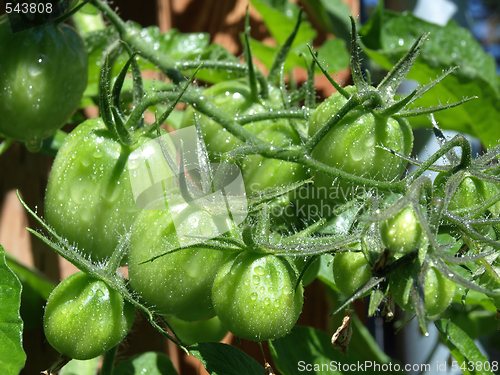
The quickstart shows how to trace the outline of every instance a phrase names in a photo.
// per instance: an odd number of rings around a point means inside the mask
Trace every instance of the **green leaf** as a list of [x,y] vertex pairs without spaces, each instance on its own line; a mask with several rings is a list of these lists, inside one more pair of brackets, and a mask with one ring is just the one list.
[[20,264],[7,254],[7,264],[16,275],[22,284],[21,305],[20,309],[21,317],[24,323],[24,329],[28,330],[37,326],[40,326],[43,322],[44,305],[55,285],[37,270],[28,268]]
[[147,352],[135,356],[125,361],[120,362],[114,369],[114,374],[127,375],[138,375],[142,374],[153,375],[178,375],[169,357],[161,353],[151,352]]
[[[334,73],[344,69],[349,66],[350,58],[345,41],[339,38],[332,39],[328,39],[319,47],[318,52],[318,59],[327,66],[325,67],[329,73]],[[322,72],[316,67],[316,74],[320,74]]]
[[157,50],[170,57],[174,60],[182,60],[187,53],[201,53],[205,47],[209,46],[210,36],[208,33],[182,33],[176,29],[172,29],[162,34],[157,26],[151,26],[141,30],[141,35],[147,40],[153,42]]
[[349,43],[350,39],[351,25],[349,17],[352,13],[346,3],[342,0],[301,0],[301,4],[303,4],[312,18],[314,18],[323,30],[333,34],[345,42]]
[[[318,50],[318,58],[325,66],[328,72],[332,74],[344,69],[348,67],[350,58],[345,43],[340,39],[328,39]],[[291,49],[287,57],[285,65],[285,71],[289,71],[298,66],[307,69],[310,64],[312,59],[306,45],[304,44]],[[254,39],[250,39],[250,44],[253,55],[259,59],[268,69],[271,67],[278,52],[279,48],[270,46]],[[321,70],[316,66],[314,74],[321,74]]]
[[[190,61],[197,60],[200,56],[204,54],[205,58],[218,54],[219,60],[223,54],[226,57],[231,54],[223,52],[220,48],[208,46],[210,37],[208,33],[181,33],[176,29],[172,29],[162,34],[157,26],[151,26],[146,28],[142,28],[137,24],[132,24],[132,28],[136,29],[146,41],[153,44],[156,49],[173,60],[176,61]],[[110,43],[118,38],[114,27],[109,27],[104,30],[95,31],[84,35],[84,41],[89,60],[88,65],[89,65],[88,86],[83,96],[97,96],[97,85],[99,78],[100,67],[103,59],[103,52]],[[127,53],[123,52],[116,60],[113,70],[112,77],[116,76],[129,57]],[[156,69],[155,65],[144,59],[139,56],[139,66],[141,70]]]
[[460,367],[465,362],[464,366],[465,370],[462,369],[464,374],[493,374],[492,371],[479,370],[473,369],[473,371],[469,371],[468,366],[469,361],[476,363],[480,362],[483,364],[487,362],[488,358],[481,353],[472,339],[462,330],[458,326],[447,320],[442,319],[435,322],[435,324],[443,341],[450,351]]
[[[500,87],[493,58],[485,52],[469,31],[459,26],[453,21],[449,21],[447,25],[441,26],[424,21],[409,13],[402,14],[379,9],[372,18],[361,30],[363,48],[369,57],[386,69],[390,69],[403,55],[415,40],[424,32],[430,32],[430,37],[423,46],[420,55],[407,78],[415,80],[422,84],[426,84],[440,75],[452,66],[460,66],[457,69],[415,103],[415,107],[429,107],[444,103],[458,102],[466,97],[478,96],[478,98],[457,107],[436,113],[435,117],[441,128],[459,131],[480,138],[485,146],[494,146],[500,142],[500,127],[491,124],[497,124],[500,117]],[[409,119],[413,126],[432,126],[425,116]]]
[[[374,371],[370,368],[366,368],[364,359],[354,353],[349,353],[346,357],[337,350],[332,347],[331,339],[325,332],[309,327],[296,326],[289,335],[270,341],[269,344],[275,365],[280,372],[287,375],[297,375],[306,373],[313,373],[318,375],[349,374],[359,373],[368,374],[380,374],[388,372]],[[348,369],[353,371],[345,371],[341,366],[348,366],[353,365]],[[361,364],[364,368],[359,368],[357,364]]]
[[97,375],[101,357],[97,357],[89,360],[72,360],[68,363],[59,371],[59,375]]
[[[291,33],[292,33],[296,23],[298,14],[298,6],[295,7],[296,11],[292,11],[285,14],[278,10],[271,7],[263,0],[251,0],[251,3],[256,9],[262,17],[265,24],[271,35],[276,41],[280,45],[284,44]],[[317,33],[309,22],[303,21],[300,26],[292,46],[293,47],[310,42],[316,37]]]
[[0,244],[0,294],[1,298],[0,309],[0,365],[3,374],[10,375],[17,375],[23,367],[26,360],[26,355],[23,349],[22,344],[23,322],[20,316],[20,309],[21,293],[22,287],[20,282],[16,276],[6,264],[5,253],[4,249]]
[[191,354],[202,362],[206,370],[212,375],[232,375],[236,374],[241,375],[251,375],[264,374],[264,368],[256,361],[245,353],[233,346],[221,343],[205,342],[190,347],[189,350]]
[[[294,4],[290,4],[290,6],[281,10],[273,8],[266,0],[251,0],[252,4],[262,16],[265,23],[271,35],[276,41],[279,46],[284,44],[293,31],[299,14],[299,8]],[[285,65],[285,71],[289,71],[295,67],[299,66],[306,70],[310,64],[312,59],[305,43],[311,43],[317,34],[308,21],[302,21],[287,57]],[[326,65],[329,73],[335,73],[347,67],[350,59],[345,43],[342,39],[328,39],[319,49],[319,54],[318,58]],[[266,45],[261,42],[254,39],[250,39],[250,45],[252,50],[252,54],[257,58],[270,70],[280,48]],[[321,74],[320,68],[316,68],[316,74]]]

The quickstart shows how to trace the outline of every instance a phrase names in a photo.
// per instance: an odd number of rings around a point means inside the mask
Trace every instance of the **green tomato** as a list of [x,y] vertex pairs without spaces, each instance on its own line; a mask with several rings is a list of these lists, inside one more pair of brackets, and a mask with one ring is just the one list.
[[[45,198],[45,218],[57,233],[68,240],[70,244],[76,244],[79,250],[88,255],[95,261],[101,261],[110,256],[117,245],[120,238],[132,225],[135,218],[141,210],[135,203],[127,164],[132,152],[152,140],[154,136],[139,136],[133,145],[125,146],[107,129],[101,119],[90,119],[77,126],[68,136],[58,152],[53,164],[48,183]],[[171,176],[171,172],[163,158],[160,148],[155,149],[149,144],[144,149],[144,153],[149,155],[151,165],[155,165],[155,172]]]
[[[378,147],[383,146],[402,154],[409,155],[413,146],[413,136],[411,128],[407,120],[400,117],[385,117],[364,106],[358,106],[352,110],[337,124],[326,135],[313,150],[312,157],[318,161],[328,166],[333,167],[354,175],[378,181],[390,181],[399,179],[405,171],[407,162],[393,154]],[[351,199],[364,191],[365,186],[358,186],[340,179],[336,179],[322,172],[313,172],[317,197],[338,202],[343,202]],[[309,121],[309,135],[313,136],[323,127],[325,123],[341,109],[348,100],[339,93],[335,93],[316,108]],[[351,93],[357,92],[356,87],[350,85],[345,89]]]
[[26,142],[26,146],[34,151],[38,151],[44,138],[54,135],[56,131],[64,125],[77,108],[87,84],[87,57],[82,39],[73,28],[67,25],[49,22],[40,26],[13,33],[7,17],[0,17],[0,87],[4,88],[0,92],[0,133],[5,136]]
[[179,339],[186,345],[193,345],[202,342],[220,342],[226,335],[228,331],[222,324],[217,316],[211,318],[206,320],[195,322],[189,322],[183,321],[172,316],[165,318]]
[[[237,80],[217,83],[204,91],[203,95],[212,101],[221,110],[233,116],[240,116],[259,113],[273,109],[278,110],[283,108],[279,89],[270,87],[269,96],[265,101],[260,99],[253,101],[250,89],[244,81]],[[267,188],[275,188],[306,179],[308,175],[305,167],[299,164],[275,159],[265,158],[259,155],[252,155],[247,157],[240,164],[247,193],[251,193],[261,191]],[[245,146],[243,142],[234,136],[216,122],[204,115],[200,115],[198,121],[202,130],[205,143],[213,161],[218,161],[218,155],[232,150],[238,147]],[[300,140],[292,129],[287,120],[265,120],[244,125],[244,128],[261,139],[282,147],[299,144]],[[194,117],[196,112],[190,106],[184,113],[181,128],[195,125]]]
[[[425,282],[423,286],[424,294],[424,307],[428,316],[435,316],[445,311],[452,301],[455,294],[456,284],[452,281],[441,274],[435,267],[431,266],[428,270],[425,277]],[[392,273],[389,278],[390,289],[395,300],[403,310],[414,312],[413,301],[410,291],[409,278],[412,272],[413,265],[409,265],[401,268]]]
[[392,253],[400,253],[405,254],[415,250],[418,248],[422,235],[422,228],[412,207],[408,206],[398,213],[392,218],[383,221],[380,225],[380,232],[383,243],[388,250]]
[[[452,211],[464,209],[471,210],[497,195],[499,192],[498,186],[494,183],[480,179],[472,175],[467,174],[460,183],[457,188],[447,207],[448,210]],[[436,177],[434,181],[434,193],[436,196],[444,198],[445,194],[445,189],[446,183],[451,175],[451,172],[441,172]],[[500,213],[500,203],[496,203],[488,209],[497,217]]]
[[296,323],[301,312],[303,303],[303,288],[301,282],[295,290],[298,272],[293,263],[286,258],[277,257],[273,255],[263,255],[244,251],[232,257],[218,272],[213,285],[212,298],[217,315],[224,326],[238,337],[255,341],[260,341],[277,338],[289,333]]
[[134,306],[123,299],[120,293],[110,287],[100,279],[94,278],[82,272],[78,272],[63,280],[53,291],[49,297],[45,310],[44,321],[44,329],[45,335],[50,345],[62,354],[74,359],[85,360],[96,357],[104,353],[121,342],[130,330],[134,320],[135,312]]
[[[212,304],[211,291],[216,273],[229,257],[227,252],[205,248],[190,248],[170,253],[150,262],[142,263],[156,256],[181,246],[182,234],[186,234],[190,236],[215,237],[219,232],[221,223],[216,221],[211,213],[202,209],[190,206],[180,200],[177,204],[170,205],[168,210],[142,210],[132,228],[128,256],[130,286],[134,292],[138,294],[142,302],[149,306],[158,313],[164,315],[172,315],[179,319],[186,321],[197,321],[206,319],[214,316],[215,312]],[[231,224],[228,220],[227,229],[231,228]]]
[[[335,254],[333,262],[333,274],[335,283],[341,293],[350,298],[356,291],[372,277],[371,266],[364,256],[362,252],[343,252]],[[371,293],[368,290],[359,297],[363,297]]]

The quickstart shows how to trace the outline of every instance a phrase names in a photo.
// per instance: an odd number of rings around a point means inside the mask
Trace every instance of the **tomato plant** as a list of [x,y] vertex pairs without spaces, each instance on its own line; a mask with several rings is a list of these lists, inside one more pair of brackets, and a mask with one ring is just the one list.
[[87,58],[82,39],[72,27],[64,24],[46,23],[40,26],[13,33],[5,14],[0,20],[0,69],[2,73],[0,80],[0,117],[0,134],[22,141],[33,151],[38,151],[44,138],[54,135],[56,131],[64,125],[77,108],[87,84]]
[[[252,39],[249,14],[245,19],[242,60],[210,41],[209,34],[160,33],[159,29],[126,22],[103,0],[90,0],[78,21],[92,62],[83,105],[98,104],[101,118],[85,120],[68,135],[62,147],[53,141],[49,148],[56,153],[45,194],[45,219],[39,218],[18,194],[20,201],[44,231],[28,228],[31,233],[83,272],[62,281],[48,300],[44,326],[48,342],[68,358],[87,358],[104,354],[101,374],[111,375],[116,361],[123,359],[116,372],[128,366],[133,374],[151,369],[172,373],[172,360],[132,349],[140,355],[132,357],[118,346],[132,324],[134,306],[152,327],[180,350],[200,360],[210,374],[230,371],[243,375],[278,372],[288,375],[325,363],[338,363],[339,348],[347,364],[363,361],[392,364],[363,324],[379,313],[386,319],[400,319],[399,308],[414,314],[421,330],[425,335],[432,320],[453,356],[477,363],[489,363],[469,336],[483,335],[483,329],[464,330],[463,317],[485,312],[484,321],[492,319],[498,308],[498,226],[500,128],[491,124],[498,116],[500,86],[494,68],[471,37],[451,22],[445,26],[426,24],[410,15],[385,12],[380,4],[358,34],[355,18],[335,14],[347,24],[329,22],[332,10],[321,2],[300,1],[308,16],[293,2],[251,0],[277,44],[272,48]],[[24,355],[20,339],[32,329],[23,328],[18,310],[21,285],[2,261],[0,271],[2,300],[0,324],[14,322],[15,332],[5,332],[15,349],[0,344],[0,359]],[[411,126],[432,126],[440,148],[422,161],[410,156],[421,154]],[[448,140],[439,126],[444,125],[491,142],[494,147],[475,158],[469,141],[460,134]],[[344,66],[337,57],[346,54],[345,41],[350,41],[352,86],[342,87],[331,76]],[[360,45],[368,58],[389,69],[384,78],[364,72],[360,57]],[[246,355],[245,340],[268,343],[272,359]],[[312,25],[330,26],[338,37],[317,48],[312,41],[323,40]],[[31,276],[18,278],[35,294],[40,278],[33,271],[14,268]],[[320,72],[337,92],[325,99],[316,85]],[[47,136],[21,131],[21,135],[1,134],[27,142]],[[408,77],[423,85],[405,94],[403,83]],[[295,80],[298,66],[307,69],[304,82]],[[96,17],[99,31],[84,23],[87,17]],[[441,171],[434,184],[428,176],[428,171]],[[457,314],[459,300],[468,314]],[[46,28],[66,29],[63,25],[46,24]],[[268,69],[263,75],[255,57]],[[33,104],[16,101],[21,110]],[[235,346],[217,342],[229,331],[225,339]],[[6,149],[9,139],[0,145],[0,154]],[[37,121],[50,116],[39,112]],[[141,340],[129,339],[130,348]],[[57,372],[57,363],[46,372]],[[470,95],[479,96],[472,105]],[[46,54],[61,59],[56,52]]]
[[303,288],[301,283],[297,288],[298,271],[289,260],[271,255],[254,254],[250,252],[242,252],[233,257],[218,271],[213,285],[212,298],[216,314],[224,325],[236,336],[250,340],[259,341],[280,337],[288,333],[294,326],[301,312],[303,301]]
[[130,330],[134,320],[135,312],[134,306],[125,301],[119,292],[111,288],[103,281],[92,277],[82,272],[78,272],[63,280],[54,290],[49,297],[45,310],[44,319],[44,329],[48,342],[62,354],[75,359],[85,360],[97,357],[121,342]]

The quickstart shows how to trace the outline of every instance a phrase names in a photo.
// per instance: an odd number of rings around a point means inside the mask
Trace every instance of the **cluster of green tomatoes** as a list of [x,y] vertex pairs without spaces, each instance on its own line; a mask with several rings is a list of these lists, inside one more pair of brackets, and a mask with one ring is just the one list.
[[[137,82],[138,99],[133,110],[123,110],[118,98],[128,67],[136,63],[134,53],[112,84],[107,60],[103,62],[99,96],[101,117],[84,121],[69,134],[54,160],[45,196],[45,221],[64,241],[64,245],[80,257],[86,271],[72,275],[58,285],[47,302],[44,323],[48,343],[70,358],[87,359],[100,355],[120,343],[132,327],[136,304],[166,318],[184,345],[207,339],[219,340],[228,331],[241,338],[259,341],[285,336],[295,325],[302,310],[304,285],[315,279],[322,253],[334,254],[332,265],[335,284],[347,303],[366,294],[379,303],[393,298],[401,308],[415,313],[421,321],[441,314],[464,287],[494,294],[500,285],[493,261],[482,262],[498,248],[496,220],[500,215],[498,181],[491,166],[497,149],[474,161],[467,157],[467,144],[460,138],[443,145],[443,153],[451,159],[434,183],[420,175],[434,163],[419,163],[418,171],[403,178],[413,146],[413,133],[406,117],[424,113],[405,108],[433,84],[400,99],[393,95],[418,53],[424,38],[420,38],[400,63],[376,88],[361,75],[356,34],[353,30],[352,66],[354,85],[341,89],[316,107],[313,90],[290,93],[276,85],[279,69],[270,72],[275,76],[257,79],[251,67],[246,79],[221,82],[205,89],[183,82],[169,90],[144,93]],[[249,203],[247,219],[238,225],[229,217],[222,225],[211,211],[196,204],[187,184],[200,182],[195,175],[169,182],[159,180],[161,193],[170,188],[178,189],[179,199],[165,203],[165,209],[140,209],[133,191],[128,165],[134,152],[165,133],[159,126],[166,117],[152,125],[143,125],[142,111],[160,102],[176,103],[180,100],[189,105],[184,112],[181,128],[196,126],[205,154],[211,163],[236,163],[240,169]],[[153,178],[169,174],[163,169],[165,152],[160,148],[148,158],[148,167]],[[183,329],[208,322],[214,326],[212,338],[183,336]],[[193,238],[210,238],[185,247],[179,236],[179,228]],[[112,283],[119,265],[128,265],[128,278]],[[31,134],[27,140],[14,131],[4,134],[25,141],[48,134]],[[461,159],[452,152],[454,146],[462,147]],[[222,226],[227,229],[220,235],[209,237]],[[53,58],[50,51],[42,59]]]

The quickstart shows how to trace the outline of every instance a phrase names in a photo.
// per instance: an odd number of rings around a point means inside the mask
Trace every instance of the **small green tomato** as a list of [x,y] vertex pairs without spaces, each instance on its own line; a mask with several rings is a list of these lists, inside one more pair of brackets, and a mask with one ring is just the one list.
[[63,280],[53,291],[49,297],[45,310],[44,321],[44,329],[45,335],[50,345],[62,354],[74,359],[83,360],[94,358],[104,353],[121,342],[130,330],[134,320],[135,310],[133,305],[125,301],[119,292],[111,288],[103,281],[90,276],[82,272],[78,272]]
[[422,228],[418,220],[412,207],[408,206],[398,213],[393,217],[382,222],[380,226],[380,232],[382,240],[386,248],[392,253],[399,253],[406,254],[418,248],[422,235]]
[[[334,281],[340,292],[347,297],[351,297],[356,291],[372,277],[371,266],[364,256],[362,252],[342,252],[335,255],[333,262],[333,267]],[[368,295],[369,291],[361,295],[360,297]]]
[[[424,287],[423,285],[424,293],[423,297],[425,309],[428,316],[434,316],[443,312],[450,304],[455,294],[456,284],[452,281],[441,274],[436,268],[431,266],[426,273]],[[390,275],[389,281],[391,290],[395,300],[403,310],[414,312],[412,297],[410,292],[410,288],[407,284],[412,271],[412,267],[405,266]]]

